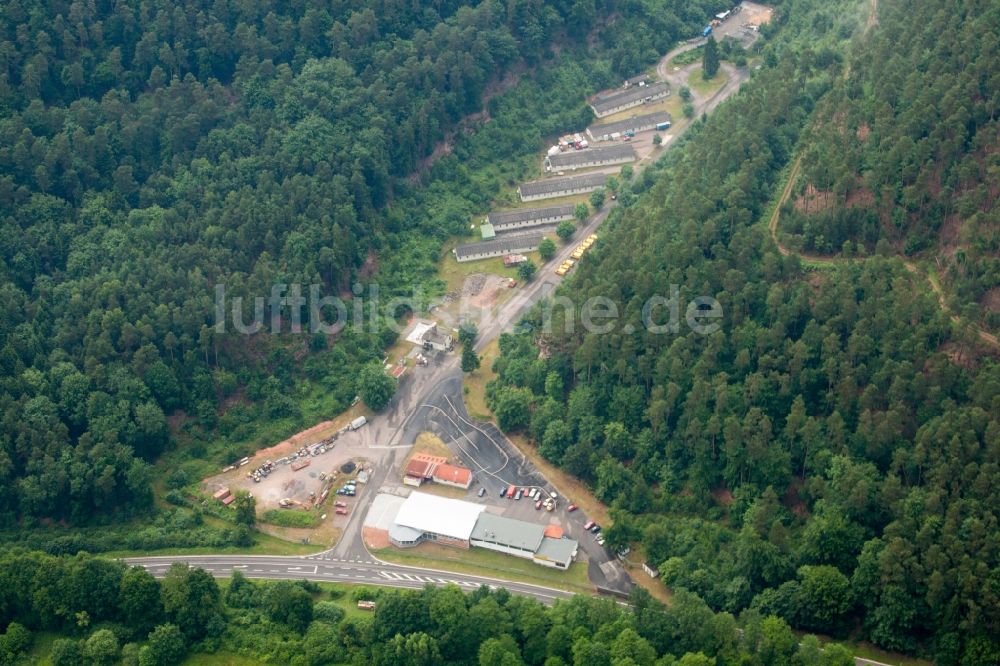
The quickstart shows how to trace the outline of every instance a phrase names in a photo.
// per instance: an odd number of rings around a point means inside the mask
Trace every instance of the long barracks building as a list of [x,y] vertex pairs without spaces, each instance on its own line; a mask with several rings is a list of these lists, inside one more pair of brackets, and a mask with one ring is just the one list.
[[672,119],[669,113],[664,111],[638,115],[624,120],[590,126],[586,131],[591,141],[607,141],[616,139],[628,132],[635,132],[635,133],[657,129],[668,129],[672,123]]
[[549,198],[554,198],[590,192],[600,188],[606,184],[607,176],[602,173],[587,174],[560,178],[554,178],[524,183],[518,187],[518,193],[523,201],[531,201]]
[[550,171],[573,170],[581,168],[607,166],[635,161],[636,154],[631,144],[620,144],[582,150],[574,150],[555,154],[545,158],[545,168]]
[[491,212],[487,215],[486,222],[491,225],[496,232],[503,232],[523,228],[553,224],[566,220],[574,219],[574,206],[568,205],[542,208],[530,208]]
[[669,89],[666,83],[659,82],[650,85],[642,86],[636,86],[620,91],[597,97],[591,103],[591,107],[598,118],[604,117],[642,104],[665,98],[669,95]]

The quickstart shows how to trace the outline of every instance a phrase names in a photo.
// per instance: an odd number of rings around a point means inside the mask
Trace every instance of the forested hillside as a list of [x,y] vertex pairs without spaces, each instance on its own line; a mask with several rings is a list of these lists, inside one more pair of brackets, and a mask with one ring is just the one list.
[[[391,330],[346,330],[335,340],[320,336],[218,334],[214,330],[214,286],[225,283],[228,298],[267,296],[273,283],[319,284],[325,294],[350,294],[352,282],[377,280],[386,296],[431,280],[443,239],[466,227],[469,214],[484,211],[548,133],[589,120],[581,92],[617,82],[626,64],[582,45],[610,15],[632,17],[637,34],[650,34],[642,16],[676,16],[669,1],[618,10],[589,0],[544,3],[537,0],[480,3],[316,2],[12,2],[0,7],[0,369],[0,524],[51,518],[79,523],[132,513],[150,506],[149,463],[183,433],[193,455],[223,464],[248,452],[245,443],[265,421],[294,431],[344,409],[357,393],[356,372],[395,339]],[[717,3],[691,2],[657,34],[657,49],[693,31]],[[443,140],[457,130],[451,155],[437,162],[419,188],[405,180]],[[521,83],[484,103],[520,75]],[[649,63],[656,51],[646,48],[639,59]]]
[[1000,213],[997,206],[1000,144],[1000,44],[997,32],[1000,10],[996,3],[973,1],[884,5],[880,26],[854,55],[850,75],[824,102],[810,132],[797,198],[782,212],[782,229],[795,237],[789,241],[811,253],[853,255],[859,253],[903,254],[923,259],[939,273],[954,310],[965,314],[970,321],[993,328],[1000,327]]
[[[240,659],[240,663],[274,663],[304,666],[347,664],[386,666],[434,666],[441,663],[487,666],[672,666],[798,665],[803,666],[852,666],[851,654],[838,645],[826,645],[822,651],[812,635],[799,641],[783,620],[748,612],[737,621],[731,614],[715,614],[696,596],[679,592],[668,609],[644,594],[634,596],[629,611],[610,600],[578,596],[548,608],[533,600],[484,587],[466,595],[455,585],[409,592],[355,587],[348,598],[341,587],[326,593],[309,581],[250,582],[238,570],[225,588],[204,571],[176,563],[161,582],[143,570],[85,556],[55,558],[34,553],[16,552],[0,555],[0,618],[7,631],[0,635],[0,661],[14,664],[20,655],[44,656],[32,646],[38,630],[60,634],[47,651],[53,666],[114,663],[168,666],[182,662],[186,655],[220,653],[220,661]],[[375,612],[357,612],[357,599],[376,601]]]
[[[577,311],[574,330],[567,333],[565,308],[557,307],[547,332],[541,308],[526,318],[521,334],[504,336],[488,398],[502,428],[529,433],[543,456],[591,484],[598,498],[611,505],[616,524],[605,533],[611,546],[636,545],[669,587],[697,592],[713,609],[737,612],[748,607],[779,615],[798,628],[867,638],[886,648],[932,655],[940,664],[988,665],[1000,662],[1000,366],[968,331],[955,330],[923,280],[907,272],[899,259],[878,257],[814,271],[779,253],[767,231],[768,208],[796,151],[813,152],[815,108],[824,113],[853,59],[871,57],[855,22],[862,4],[797,1],[783,10],[785,26],[764,54],[764,65],[751,84],[623,195],[606,232],[560,293],[579,306],[593,296],[609,297],[621,315],[605,335],[585,331]],[[642,307],[653,296],[669,298],[672,284],[679,285],[679,331],[658,334],[643,327]],[[686,303],[701,294],[719,300],[724,314],[717,333],[698,335],[684,322]],[[882,0],[885,12],[876,32],[913,9],[912,3]],[[950,132],[924,108],[895,108],[895,113],[920,115],[930,135]],[[944,14],[975,20],[976,12],[959,1],[931,3]],[[868,168],[891,178],[881,152],[868,153]],[[995,38],[987,29],[960,52],[971,53]],[[912,88],[922,93],[918,67],[908,68]],[[854,47],[842,42],[855,28]]]

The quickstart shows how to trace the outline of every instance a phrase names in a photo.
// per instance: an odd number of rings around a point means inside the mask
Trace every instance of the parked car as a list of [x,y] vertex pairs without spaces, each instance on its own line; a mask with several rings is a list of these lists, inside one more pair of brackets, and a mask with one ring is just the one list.
[[345,508],[341,507],[337,507],[335,510],[336,514],[341,515],[347,515],[349,511]]
[[518,490],[515,495],[514,499],[516,500],[520,500],[522,497],[522,491],[520,490]]
[[507,491],[507,486],[503,487],[499,493],[499,497],[502,499],[506,497]]
[[603,546],[605,542],[605,540],[603,536],[597,536],[596,541],[599,545]]
[[542,506],[542,504],[541,500],[539,500],[535,502],[535,508],[536,510],[540,510]]
[[594,520],[589,520],[584,524],[583,528],[586,530],[590,530],[595,524]]
[[567,508],[567,512],[572,512],[576,510],[578,508],[576,504],[571,503]]
[[485,494],[485,489],[483,486],[478,492],[478,497],[483,497]]
[[335,507],[341,508],[345,508],[347,507],[346,503],[340,501],[336,501],[338,502],[335,502]]
[[598,534],[601,530],[601,526],[595,523],[590,529],[591,533]]

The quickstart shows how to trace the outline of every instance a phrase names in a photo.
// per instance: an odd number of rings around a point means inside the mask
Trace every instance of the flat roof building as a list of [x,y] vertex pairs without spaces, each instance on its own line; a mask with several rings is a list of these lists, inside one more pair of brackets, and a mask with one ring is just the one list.
[[539,547],[533,555],[532,559],[535,563],[556,568],[567,569],[577,554],[579,545],[576,540],[567,538],[556,538],[544,537]]
[[594,173],[560,178],[554,178],[524,183],[519,186],[518,191],[522,201],[530,201],[549,198],[554,198],[590,192],[604,186],[607,178],[606,174],[600,173]]
[[401,505],[389,533],[389,541],[399,547],[413,546],[423,541],[430,540],[445,544],[465,548],[469,547],[470,537],[480,516],[486,508],[482,505],[453,499],[445,498],[414,491]]
[[523,252],[531,251],[537,248],[544,236],[537,233],[511,235],[490,241],[457,246],[453,251],[456,260],[462,262],[488,258]]
[[523,228],[556,223],[574,218],[574,207],[570,205],[564,205],[550,207],[518,209],[492,212],[487,215],[487,222],[492,225],[496,232],[500,232]]
[[670,114],[664,111],[632,116],[628,119],[590,126],[586,131],[592,141],[605,141],[617,139],[626,132],[639,132],[652,130],[665,124],[669,127],[672,122]]
[[595,98],[590,105],[597,117],[603,117],[646,103],[665,98],[669,95],[669,89],[666,83],[658,82],[649,85],[639,86],[634,86],[624,90]]
[[556,568],[567,569],[570,565],[578,552],[578,542],[572,539],[546,536],[551,533],[563,533],[560,527],[542,525],[483,512],[480,516],[470,537],[471,545],[531,560],[535,563]]
[[481,224],[480,227],[481,236],[484,241],[493,239],[497,236],[494,228],[492,224],[488,223]]
[[606,166],[630,162],[636,159],[635,149],[629,144],[619,144],[582,150],[577,150],[554,154],[545,158],[544,162],[546,170],[574,170],[580,168]]
[[471,545],[509,554],[528,559],[533,557],[544,539],[544,526],[536,524],[486,513],[482,513],[479,517],[470,537]]

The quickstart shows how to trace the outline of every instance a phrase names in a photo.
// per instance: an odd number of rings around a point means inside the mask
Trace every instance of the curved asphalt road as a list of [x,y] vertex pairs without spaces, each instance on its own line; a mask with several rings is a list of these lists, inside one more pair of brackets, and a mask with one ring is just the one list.
[[217,577],[228,578],[236,569],[249,578],[307,580],[317,581],[420,589],[429,584],[440,586],[453,583],[466,591],[472,591],[484,585],[494,589],[502,587],[513,593],[534,598],[550,606],[557,598],[570,598],[572,593],[543,586],[484,577],[380,562],[371,558],[362,561],[321,559],[317,556],[291,557],[273,556],[221,555],[164,556],[129,558],[124,560],[129,564],[142,566],[155,576],[162,577],[173,562],[182,562],[205,570]]
[[[418,373],[408,373],[384,414],[367,427],[380,429],[384,447],[404,449],[403,444],[428,429],[437,433],[482,477],[497,488],[504,485],[552,487],[492,423],[473,423],[466,411],[462,394],[462,376],[456,357],[440,355]],[[531,584],[388,563],[377,560],[367,550],[360,534],[364,515],[360,503],[352,515],[337,546],[310,556],[198,555],[176,555],[124,558],[126,563],[141,566],[160,577],[174,561],[205,569],[217,577],[228,577],[236,569],[250,578],[297,579],[410,588],[453,583],[469,591],[483,585],[498,587],[551,604],[557,599],[571,597],[573,593]],[[562,279],[545,269],[534,280],[518,289],[516,295],[479,323],[478,351],[513,326],[528,309],[552,292]],[[589,560],[588,576],[597,587],[624,593],[633,586],[624,570],[582,530],[583,516],[560,516],[569,535],[577,537]],[[708,99],[695,99],[696,116],[710,111],[735,92],[750,73],[730,73],[728,83]],[[611,200],[580,229],[579,237],[594,233],[617,203]],[[395,461],[395,450],[377,469],[368,486],[374,489],[382,485]],[[676,55],[697,45],[683,44],[663,57],[657,69],[670,81],[665,65]],[[557,265],[574,251],[573,244],[562,247],[546,266]],[[675,137],[686,129],[687,123],[675,128]]]

